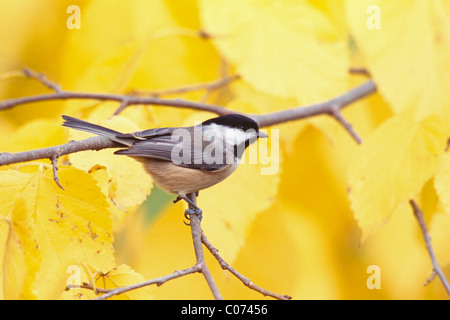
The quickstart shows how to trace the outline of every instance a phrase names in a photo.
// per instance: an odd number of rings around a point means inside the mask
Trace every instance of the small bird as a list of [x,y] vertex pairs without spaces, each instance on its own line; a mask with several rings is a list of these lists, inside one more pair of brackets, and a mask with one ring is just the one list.
[[145,170],[150,174],[157,185],[169,192],[177,195],[175,202],[181,199],[185,200],[193,209],[188,209],[184,215],[197,214],[201,220],[202,211],[187,195],[210,187],[222,181],[237,169],[245,149],[259,138],[267,138],[267,134],[260,132],[257,122],[246,116],[238,114],[229,114],[207,120],[198,125],[190,127],[172,127],[156,128],[130,133],[123,133],[65,115],[62,116],[65,121],[62,125],[68,127],[106,137],[122,146],[127,148],[116,151],[115,154],[129,156],[143,163]]

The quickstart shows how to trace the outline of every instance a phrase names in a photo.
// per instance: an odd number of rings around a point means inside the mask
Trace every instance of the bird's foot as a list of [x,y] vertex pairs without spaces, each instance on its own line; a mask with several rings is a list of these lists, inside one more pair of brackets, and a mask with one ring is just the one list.
[[[190,221],[191,219],[191,215],[196,215],[201,222],[202,218],[202,210],[197,207],[192,209],[190,208],[185,210],[184,215],[186,219]],[[185,224],[189,226],[191,225],[191,224],[184,221]]]

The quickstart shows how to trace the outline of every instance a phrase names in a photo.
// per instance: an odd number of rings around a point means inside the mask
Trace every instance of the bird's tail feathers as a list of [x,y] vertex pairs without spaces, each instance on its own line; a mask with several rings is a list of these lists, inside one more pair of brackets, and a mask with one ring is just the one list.
[[65,120],[62,125],[68,127],[79,130],[103,136],[113,141],[129,146],[132,144],[132,139],[123,138],[119,138],[116,136],[122,134],[122,133],[105,127],[65,115],[61,116]]

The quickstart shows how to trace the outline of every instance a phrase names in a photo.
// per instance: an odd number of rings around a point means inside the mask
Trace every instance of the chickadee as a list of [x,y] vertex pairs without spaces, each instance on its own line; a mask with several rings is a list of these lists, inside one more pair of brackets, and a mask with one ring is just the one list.
[[190,127],[170,127],[149,129],[125,134],[69,116],[63,115],[64,126],[106,137],[122,146],[127,148],[116,151],[115,154],[130,156],[142,163],[157,185],[169,192],[177,195],[175,202],[182,199],[189,203],[194,208],[195,213],[201,218],[201,211],[186,195],[208,188],[222,181],[235,171],[238,166],[245,149],[259,138],[268,138],[266,134],[260,131],[257,123],[251,118],[238,114],[230,114],[210,119],[198,125]]

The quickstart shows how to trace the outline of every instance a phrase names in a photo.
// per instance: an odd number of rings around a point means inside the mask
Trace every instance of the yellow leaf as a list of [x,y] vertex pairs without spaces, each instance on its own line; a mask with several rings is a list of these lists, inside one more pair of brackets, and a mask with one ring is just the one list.
[[[272,208],[262,213],[255,222],[248,240],[236,259],[234,266],[238,271],[245,270],[245,274],[256,284],[275,293],[291,295],[293,299],[339,299],[339,290],[336,271],[331,246],[333,242],[325,226],[310,218],[317,213],[294,206],[287,205],[282,201],[277,201]],[[239,282],[233,286],[227,283],[225,294],[242,299],[262,299],[261,295],[250,291]],[[277,270],[283,269],[281,275]]]
[[[231,88],[233,92],[234,97],[231,101],[227,103],[226,107],[231,110],[241,111],[243,110],[250,114],[263,114],[283,110],[290,108],[297,107],[298,103],[296,99],[287,99],[264,92],[256,90],[252,85],[244,80],[242,80],[231,84]],[[295,122],[285,123],[275,127],[281,130],[280,138],[289,153],[291,152],[292,144],[299,133],[303,131],[304,127],[309,123],[305,122]]]
[[[99,290],[102,289],[107,289],[112,290],[119,287],[123,287],[145,281],[144,277],[127,265],[123,264],[106,272],[102,272],[88,267],[83,268],[84,272],[80,275],[80,279],[84,283],[90,284],[94,288]],[[152,286],[146,286],[141,288],[132,290],[119,295],[112,296],[109,300],[148,300],[153,298]],[[61,298],[66,299],[77,299],[84,298],[92,299],[98,297],[92,289],[71,289],[65,292],[64,292]]]
[[7,150],[7,149],[9,145],[9,140],[8,138],[12,135],[14,131],[14,127],[11,122],[7,120],[2,117],[0,117],[0,126],[2,129],[0,133],[0,149],[3,150]]
[[53,120],[41,119],[30,121],[18,128],[9,137],[5,142],[6,146],[3,150],[10,152],[15,152],[24,151],[48,147],[64,143],[66,135],[63,128],[61,127],[59,123]]
[[349,155],[355,152],[357,145],[348,136],[346,132],[340,131],[331,140],[319,130],[313,126],[309,126],[304,131],[295,141],[293,152],[283,163],[283,170],[277,198],[281,199],[283,204],[291,204],[291,207],[297,207],[299,211],[313,212],[312,217],[320,220],[322,224],[328,224],[332,221],[333,229],[326,231],[338,238],[344,225],[352,222],[346,191],[346,172],[349,167]]
[[[204,0],[200,2],[200,11],[203,27],[212,37],[214,42],[224,56],[235,66],[238,73],[258,90],[288,98],[297,98],[302,105],[330,98],[344,91],[346,87],[349,59],[347,51],[347,33],[342,26],[336,27],[334,23],[335,19],[327,10],[321,10],[306,1],[291,0],[277,1],[267,0],[263,1],[239,0],[225,2]],[[343,10],[343,1],[336,5],[338,12]]]
[[[127,83],[141,61],[142,51],[146,49],[147,40],[151,38],[152,32],[171,24],[171,19],[165,8],[164,1],[147,1],[139,0],[128,3],[117,1],[100,0],[86,3],[82,8],[82,24],[80,29],[69,33],[65,48],[65,54],[63,58],[63,67],[67,76],[65,83],[80,90],[99,91],[120,91]],[[81,64],[84,68],[78,68]]]
[[[208,189],[201,191],[198,200],[198,204],[204,213],[204,218],[202,221],[203,228],[206,233],[213,244],[218,247],[225,258],[231,263],[244,243],[251,227],[258,214],[271,206],[277,194],[278,188],[280,168],[273,172],[268,169],[270,174],[264,175],[265,166],[260,164],[241,164],[237,171],[223,182]],[[253,148],[247,152],[254,152]],[[277,166],[273,162],[274,168]]]
[[[133,90],[169,88],[216,79],[219,59],[211,44],[198,36],[198,24],[196,1],[183,2],[183,16],[189,16],[189,21],[182,19],[180,14],[172,14],[180,10],[178,2],[158,0],[154,1],[137,0],[130,3],[124,3],[120,1],[101,0],[87,3],[82,9],[83,15],[81,29],[70,33],[64,49],[63,66],[66,86],[79,90],[90,91],[127,92]],[[66,113],[72,114],[94,104],[84,101],[67,101],[66,106]],[[169,114],[165,108],[157,108],[165,115]],[[201,97],[201,93],[196,93],[187,97]],[[166,119],[171,120],[170,114]],[[86,67],[79,68],[80,64]]]
[[[211,41],[200,37],[197,31],[201,29],[198,15],[197,0],[186,0],[181,3],[177,1],[164,1],[166,8],[170,14],[170,21],[164,22],[166,27],[154,32],[152,41],[143,55],[141,64],[130,81],[127,88],[131,90],[153,90],[153,91],[178,88],[210,81],[216,80],[226,75],[228,71]],[[190,109],[177,109],[155,106],[153,111],[159,126],[178,126],[193,113]],[[203,100],[206,96],[204,90],[199,90],[171,95],[168,98],[181,98],[193,101]],[[216,99],[216,95],[209,95],[207,102],[214,104],[220,104]]]
[[[141,163],[129,157],[117,155],[113,155],[114,149],[106,149],[98,151],[88,151],[72,154],[69,157],[71,163],[76,167],[88,172],[99,166],[105,168],[111,178],[108,195],[120,209],[124,211],[129,208],[141,204],[150,193],[152,186],[152,180],[149,174],[146,173]],[[120,116],[117,116],[109,120],[102,121],[100,125],[123,132],[132,132],[140,130],[132,121]],[[92,135],[75,130],[71,130],[70,137],[74,140],[79,140],[84,139]]]
[[[123,264],[113,269],[105,274],[103,274],[96,279],[96,286],[100,288],[107,289],[113,289],[145,281],[144,277],[132,269],[128,266]],[[118,299],[122,300],[123,299],[127,300],[130,299],[151,299],[153,296],[151,292],[150,287],[144,287],[144,288],[133,290],[117,296],[112,297],[114,300]]]
[[[120,244],[117,250],[118,263],[126,263],[130,265],[147,279],[163,276],[177,270],[187,268],[195,264],[195,256],[192,243],[191,230],[183,222],[184,218],[183,214],[184,206],[181,202],[174,204],[170,202],[166,207],[151,224],[147,224],[141,212],[135,212],[128,216],[131,220],[125,225]],[[202,285],[202,280],[194,275],[180,278],[166,283],[155,290],[155,299],[183,299],[192,293],[192,289],[203,290],[205,299],[211,297],[208,287]],[[191,297],[197,299],[197,295]]]
[[[70,32],[65,23],[67,16],[66,9],[73,1],[65,0],[50,2],[33,3],[27,0],[20,0],[15,2],[1,1],[2,9],[0,13],[0,29],[8,28],[12,32],[3,32],[0,36],[0,43],[2,43],[2,58],[0,62],[0,74],[15,70],[21,70],[26,66],[45,73],[49,78],[57,82],[60,80],[59,76],[64,73],[61,69],[59,61],[63,50],[64,37]],[[59,115],[65,102],[60,101],[50,102],[46,101],[28,105],[18,106],[10,110],[2,111],[3,115],[11,117],[14,122],[19,123],[38,118],[53,117]],[[12,81],[4,81],[0,87],[0,95],[2,99],[41,94],[47,90],[35,80],[19,79]],[[45,16],[41,12],[46,12]]]
[[440,160],[439,166],[435,175],[434,184],[437,193],[445,211],[450,214],[450,153],[445,153]]
[[450,215],[442,210],[441,210],[434,214],[429,225],[429,230],[430,236],[432,240],[432,245],[437,258],[437,260],[441,267],[447,266],[450,262],[450,257],[448,253],[450,249],[450,234],[448,231],[450,227]]
[[[24,199],[30,211],[27,216],[26,226],[30,226],[27,236],[27,243],[21,240],[23,244],[36,242],[38,249],[34,246],[28,245],[24,248],[26,258],[28,254],[38,257],[33,250],[37,250],[42,258],[36,267],[36,277],[33,283],[33,293],[39,299],[54,298],[58,296],[65,287],[66,269],[68,265],[82,262],[90,265],[100,270],[108,270],[113,267],[114,261],[112,245],[111,222],[105,197],[90,176],[74,168],[61,166],[58,170],[60,181],[66,190],[60,189],[53,180],[52,170],[45,170],[41,168],[32,173],[22,173],[18,171],[9,170],[0,172],[0,184],[2,188],[0,195],[0,215],[7,216],[8,212],[16,205],[17,199]],[[10,218],[13,224],[20,216]]]
[[354,214],[362,230],[362,240],[366,239],[368,235],[387,220],[394,209],[403,204],[419,192],[424,184],[432,175],[437,168],[439,157],[444,151],[446,138],[442,128],[442,124],[438,119],[432,118],[417,122],[404,115],[398,115],[387,120],[374,131],[363,143],[354,155],[352,162],[349,168],[349,196]]
[[401,0],[397,1],[383,0],[350,0],[347,5],[348,11],[348,21],[359,50],[363,53],[367,66],[378,87],[379,91],[391,105],[394,111],[398,113],[408,109],[414,110],[416,117],[420,120],[432,114],[440,116],[447,122],[450,117],[448,102],[450,98],[450,31],[450,2],[446,0],[427,1],[423,0],[417,1]]
[[[383,299],[422,299],[426,298],[426,292],[436,292],[433,287],[434,285],[441,286],[443,285],[436,279],[424,289],[423,283],[427,280],[431,273],[432,269],[423,239],[410,205],[397,206],[393,211],[389,220],[384,226],[374,233],[361,245],[359,254],[365,263],[364,270],[365,278],[360,285],[364,286],[364,291],[379,291]],[[367,266],[373,266],[381,272],[379,281],[381,288],[380,290],[369,290],[366,284],[372,274],[366,271]],[[437,295],[434,293],[434,299],[443,299],[447,295],[443,294]],[[433,299],[433,295],[427,298]]]
[[7,299],[32,299],[36,297],[33,285],[36,275],[39,270],[39,266],[41,259],[39,248],[37,241],[37,231],[31,213],[32,213],[29,202],[21,195],[19,194],[12,209],[10,221],[6,220],[3,221],[8,221],[9,227],[8,238],[3,262],[4,266],[3,270],[4,286],[4,297]]

